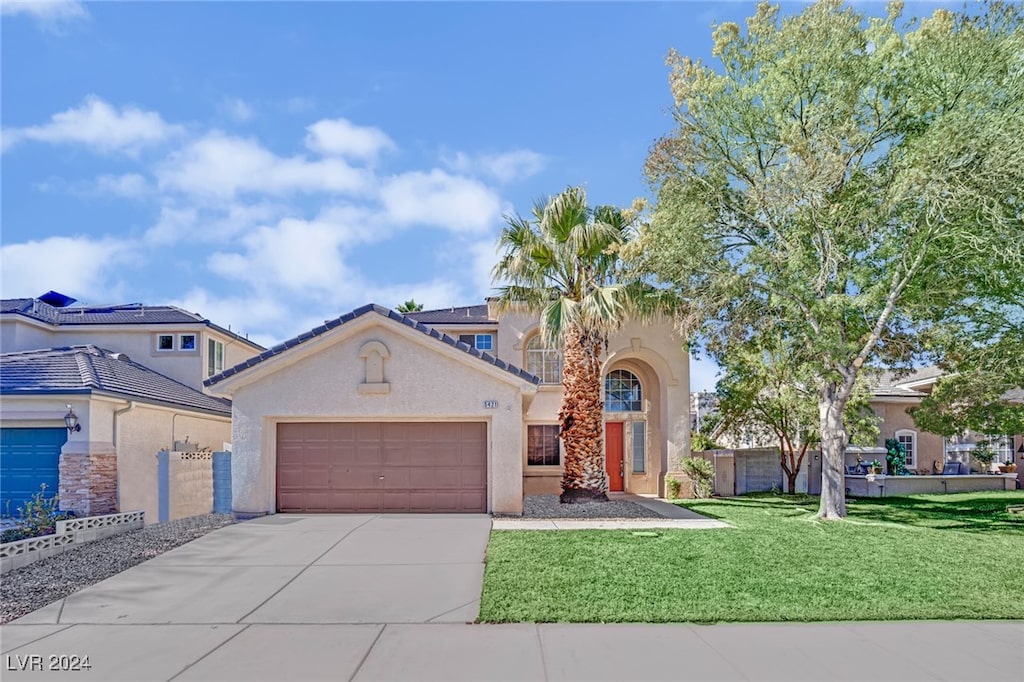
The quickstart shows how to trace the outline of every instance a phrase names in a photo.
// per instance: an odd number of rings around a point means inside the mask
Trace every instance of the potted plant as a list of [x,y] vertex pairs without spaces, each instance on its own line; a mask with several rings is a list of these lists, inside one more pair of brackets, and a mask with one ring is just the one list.
[[979,473],[990,473],[992,468],[992,463],[995,457],[995,452],[989,446],[988,441],[980,440],[971,452],[971,457],[980,465],[979,469]]
[[1000,466],[1000,471],[1005,474],[1016,473],[1017,469],[1017,465],[1013,461],[1008,459],[1007,461]]
[[869,466],[869,473],[876,474],[880,474],[884,471],[881,463],[878,459],[874,459]]

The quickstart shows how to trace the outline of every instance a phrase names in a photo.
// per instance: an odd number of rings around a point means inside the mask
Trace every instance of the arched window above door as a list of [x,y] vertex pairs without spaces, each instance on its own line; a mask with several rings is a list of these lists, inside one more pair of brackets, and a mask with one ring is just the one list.
[[637,376],[628,370],[618,369],[608,373],[605,380],[605,412],[638,412],[643,411],[643,400],[641,383]]

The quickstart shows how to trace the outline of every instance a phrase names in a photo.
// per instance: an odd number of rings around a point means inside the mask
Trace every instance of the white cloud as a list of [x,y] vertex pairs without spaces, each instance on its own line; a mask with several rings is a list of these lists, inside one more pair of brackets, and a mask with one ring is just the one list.
[[306,146],[311,150],[326,156],[337,156],[373,162],[381,152],[395,149],[395,144],[383,131],[375,127],[358,126],[343,118],[323,119],[307,127]]
[[[199,314],[217,324],[244,336],[250,334],[252,330],[274,328],[290,316],[292,310],[283,302],[267,296],[234,296],[220,297],[201,287],[197,287],[192,289],[182,297],[169,302],[169,304]],[[265,346],[269,346],[283,339],[265,334],[250,337],[253,341]]]
[[146,180],[142,175],[134,173],[118,175],[107,174],[99,176],[95,181],[92,188],[95,193],[126,198],[137,198],[147,194],[150,188]]
[[42,26],[49,30],[55,30],[60,24],[87,18],[88,14],[81,2],[77,0],[4,0],[0,5],[0,13],[7,15],[25,14],[32,17]]
[[465,174],[481,174],[489,176],[503,183],[526,178],[536,174],[543,170],[547,163],[547,158],[543,155],[528,149],[521,149],[504,153],[472,155],[457,151],[454,155],[442,154],[442,162],[455,172]]
[[20,128],[8,128],[3,130],[3,150],[23,141],[34,141],[55,144],[81,144],[101,152],[121,152],[134,154],[142,147],[159,143],[181,132],[180,126],[167,124],[158,113],[127,106],[120,110],[94,95],[89,95],[80,106],[53,115],[47,124]]
[[241,98],[231,97],[224,97],[221,101],[219,108],[221,113],[238,122],[245,122],[251,120],[255,115],[255,109]]
[[474,179],[451,175],[438,169],[428,172],[410,172],[395,176],[384,183],[380,193],[387,217],[392,221],[400,225],[424,224],[437,226],[455,232],[482,232],[492,228],[504,209],[500,198],[492,189]]
[[216,130],[191,143],[171,156],[156,172],[161,188],[181,191],[190,194],[215,198],[230,198],[239,193],[261,193],[278,195],[299,192],[328,192],[358,194],[368,191],[370,177],[365,170],[354,168],[338,158],[311,161],[302,156],[280,157],[266,149],[257,140],[230,136]]
[[159,216],[154,224],[145,232],[144,241],[152,245],[171,245],[179,242],[194,243],[211,243],[226,242],[261,226],[275,222],[288,212],[288,207],[277,203],[260,201],[255,203],[232,202],[214,207],[201,207],[184,203],[168,202],[161,206]]
[[97,240],[86,237],[73,237],[55,236],[36,241],[4,245],[0,250],[0,263],[2,267],[2,288],[4,297],[36,296],[50,289],[58,290],[80,299],[86,298],[107,300],[111,294],[111,276],[118,271],[113,266],[127,263],[133,259],[133,248],[129,242],[107,238]]
[[213,272],[227,278],[243,281],[271,290],[280,287],[307,295],[329,292],[343,286],[351,276],[342,258],[340,247],[347,241],[348,233],[342,226],[321,221],[309,221],[293,218],[285,218],[276,226],[261,227],[241,240],[246,253],[217,252],[209,257],[208,266]]

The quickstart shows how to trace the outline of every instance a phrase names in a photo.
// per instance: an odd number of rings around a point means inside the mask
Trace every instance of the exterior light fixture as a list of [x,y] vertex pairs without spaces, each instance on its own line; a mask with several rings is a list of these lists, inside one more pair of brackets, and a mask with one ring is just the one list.
[[64,417],[64,420],[69,433],[82,431],[78,416],[74,413],[70,404],[67,404],[68,412]]

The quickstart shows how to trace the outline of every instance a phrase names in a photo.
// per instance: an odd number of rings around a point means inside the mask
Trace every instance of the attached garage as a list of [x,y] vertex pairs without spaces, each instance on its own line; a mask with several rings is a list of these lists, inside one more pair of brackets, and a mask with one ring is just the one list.
[[232,399],[232,505],[237,513],[316,512],[397,513],[522,513],[523,448],[523,416],[536,394],[540,378],[387,308],[367,305],[277,346],[206,381],[209,392]]
[[67,440],[68,434],[66,427],[54,428],[0,428],[0,515],[17,516],[18,509],[41,491],[41,486],[45,484],[45,496],[50,499],[59,492],[59,459],[62,447]]
[[466,512],[483,513],[487,511],[487,424],[482,422],[313,422],[309,423],[278,423],[277,428],[277,512]]

